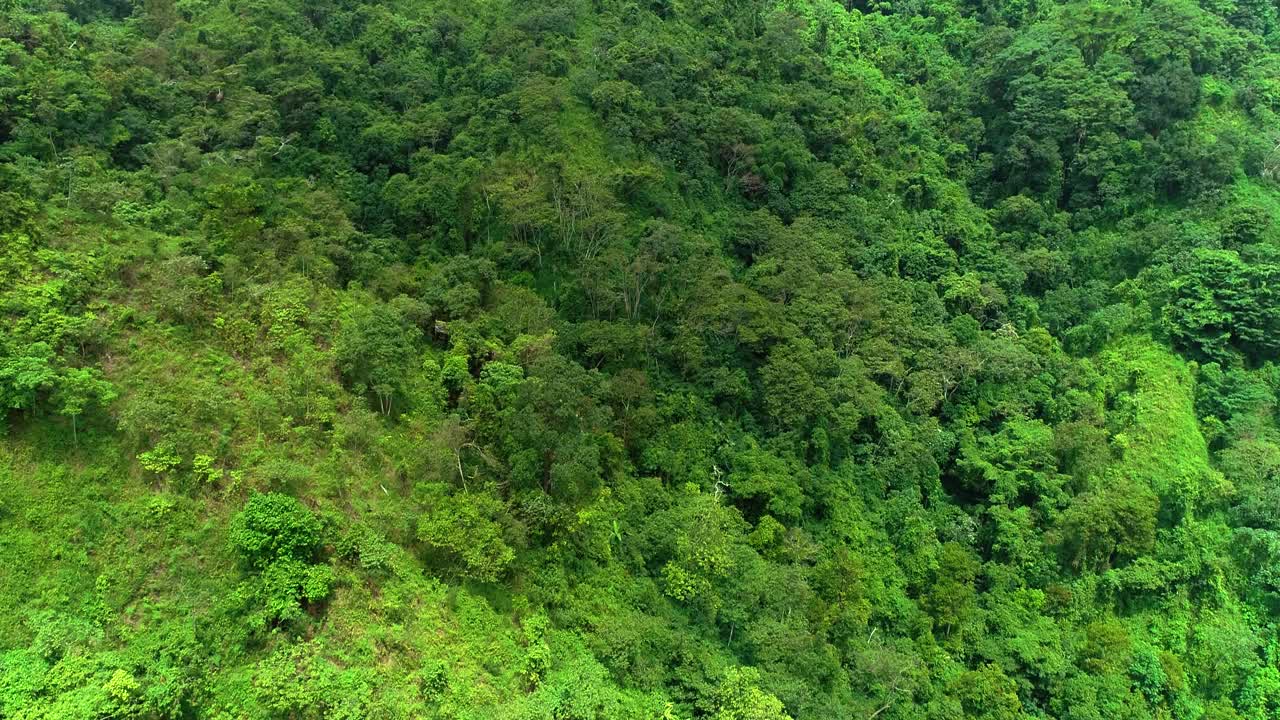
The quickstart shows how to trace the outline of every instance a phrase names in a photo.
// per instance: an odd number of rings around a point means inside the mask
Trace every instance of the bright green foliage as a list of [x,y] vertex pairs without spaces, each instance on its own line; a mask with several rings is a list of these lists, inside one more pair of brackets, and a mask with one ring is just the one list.
[[16,350],[9,350],[0,367],[0,377],[4,382],[5,407],[9,409],[26,409],[34,406],[41,392],[50,389],[56,380],[56,373],[51,364],[51,351],[47,344],[38,342],[30,345],[19,354]]
[[716,710],[709,716],[715,720],[791,720],[784,711],[781,702],[774,696],[761,690],[757,684],[761,678],[757,670],[749,668],[735,668],[728,671],[713,696]]
[[231,546],[245,565],[251,568],[262,569],[278,561],[291,560],[310,561],[314,556],[320,543],[320,524],[317,518],[295,499],[278,493],[254,494],[242,510],[233,518],[228,530]]
[[997,667],[993,665],[986,665],[975,670],[966,671],[952,682],[966,717],[984,720],[1016,720],[1023,717],[1022,708],[1016,692],[1016,684]]
[[514,558],[514,553],[504,540],[502,527],[499,523],[505,509],[498,500],[488,493],[459,492],[452,494],[433,494],[417,525],[417,537],[432,555],[439,555],[446,566],[451,563],[456,564],[463,577],[492,582],[499,579]]
[[0,0],[0,718],[664,720],[1263,719],[1280,713],[1280,303],[1280,11],[1268,0],[563,0],[254,0]]
[[252,680],[253,696],[270,717],[285,717],[305,719],[367,718],[372,690],[368,671],[341,669],[322,654],[315,643],[304,643],[291,647],[282,648],[257,665]]
[[321,602],[329,596],[335,581],[333,570],[329,565],[316,562],[321,538],[321,525],[318,519],[295,499],[278,493],[252,495],[244,509],[232,518],[228,531],[231,546],[242,564],[254,574],[253,579],[238,591],[246,602],[254,606],[251,621],[257,628],[269,623],[287,623],[302,618],[300,604],[313,605]]
[[153,473],[162,474],[170,472],[179,467],[183,460],[169,447],[164,444],[148,451],[139,454],[137,458],[142,468]]
[[1147,488],[1113,477],[1102,480],[1104,488],[1077,496],[1063,513],[1060,520],[1063,550],[1073,566],[1083,566],[1105,570],[1120,560],[1132,558],[1150,551],[1155,541],[1156,518],[1159,502],[1157,496]]
[[111,402],[118,395],[113,385],[102,378],[101,372],[91,368],[70,368],[57,381],[54,398],[57,404],[59,413],[72,419],[73,439],[77,438],[76,421],[91,404],[105,405]]

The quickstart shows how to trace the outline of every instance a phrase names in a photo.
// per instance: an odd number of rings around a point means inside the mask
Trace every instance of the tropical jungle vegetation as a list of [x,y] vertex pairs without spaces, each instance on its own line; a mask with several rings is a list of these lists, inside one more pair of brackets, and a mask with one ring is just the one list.
[[1280,717],[1280,12],[1275,0],[0,0],[0,718],[32,719],[881,720],[1261,720]]

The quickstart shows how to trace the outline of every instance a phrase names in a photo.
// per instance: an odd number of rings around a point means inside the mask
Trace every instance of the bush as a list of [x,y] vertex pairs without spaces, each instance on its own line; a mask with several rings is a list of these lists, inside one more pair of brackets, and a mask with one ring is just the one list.
[[314,557],[320,542],[320,521],[296,499],[279,493],[253,495],[243,510],[233,518],[229,533],[232,548],[247,567],[262,571],[276,562],[292,560],[307,561]]
[[254,578],[240,587],[239,596],[246,605],[257,609],[251,616],[251,624],[260,630],[270,624],[282,624],[302,619],[302,605],[316,605],[328,597],[336,580],[332,567],[317,558],[321,544],[321,522],[296,499],[277,493],[253,495],[243,510],[233,518],[229,532],[230,544],[244,566],[253,572]]

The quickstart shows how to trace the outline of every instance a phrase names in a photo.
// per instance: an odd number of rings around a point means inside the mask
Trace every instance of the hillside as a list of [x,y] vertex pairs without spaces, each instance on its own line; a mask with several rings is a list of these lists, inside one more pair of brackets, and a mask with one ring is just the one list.
[[1264,720],[1280,714],[1280,5],[1270,0],[87,0],[0,0],[0,719],[830,720]]

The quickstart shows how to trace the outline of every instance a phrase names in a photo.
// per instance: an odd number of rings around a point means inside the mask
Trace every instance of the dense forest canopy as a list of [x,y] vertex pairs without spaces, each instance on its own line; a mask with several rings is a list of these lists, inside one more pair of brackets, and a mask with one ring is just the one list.
[[0,0],[0,717],[19,719],[161,718],[650,720],[1011,719],[1263,720],[1280,714],[1280,4],[1262,0]]

